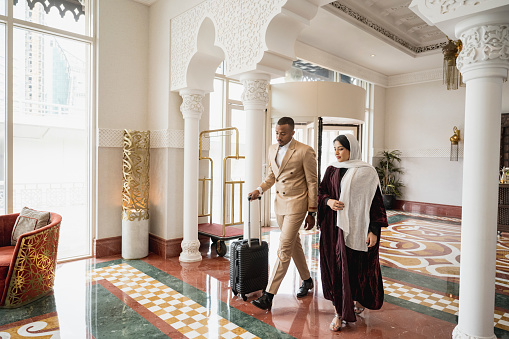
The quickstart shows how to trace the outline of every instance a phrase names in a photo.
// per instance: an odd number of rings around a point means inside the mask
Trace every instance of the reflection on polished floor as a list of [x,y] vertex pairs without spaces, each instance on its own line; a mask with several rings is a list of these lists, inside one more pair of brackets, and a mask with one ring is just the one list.
[[[385,292],[385,303],[380,311],[365,310],[358,318],[357,322],[344,325],[341,332],[331,333],[328,326],[334,315],[331,304],[322,297],[318,259],[318,231],[302,231],[301,238],[315,283],[314,294],[298,300],[295,295],[301,282],[293,264],[277,295],[271,312],[262,311],[232,294],[229,288],[229,257],[219,257],[207,248],[202,248],[203,260],[197,263],[180,263],[176,257],[166,260],[153,254],[142,260],[122,260],[118,256],[99,260],[84,260],[58,265],[54,295],[17,309],[0,309],[0,338],[23,338],[36,336],[40,338],[304,338],[312,337],[385,338],[450,338],[457,321],[460,242],[460,220],[389,211],[390,226],[382,231],[381,258]],[[503,234],[498,241],[497,258],[496,303],[494,321],[495,334],[500,338],[509,338],[509,234]],[[270,259],[272,265],[280,233],[274,228],[267,228],[263,236],[270,244]],[[249,296],[248,301],[257,298],[257,293]]]

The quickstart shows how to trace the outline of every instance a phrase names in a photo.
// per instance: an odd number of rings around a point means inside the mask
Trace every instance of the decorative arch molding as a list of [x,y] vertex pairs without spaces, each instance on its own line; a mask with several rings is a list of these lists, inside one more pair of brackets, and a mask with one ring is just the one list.
[[[202,62],[208,59],[207,73],[214,63],[225,60],[225,74],[231,78],[247,72],[257,71],[281,76],[295,58],[294,46],[297,36],[316,14],[321,2],[314,0],[207,0],[171,20],[171,91],[177,91],[187,88],[200,89],[210,93],[210,86],[199,79],[206,80],[208,76],[199,70],[195,73],[196,60]],[[215,32],[213,44],[215,49],[209,48],[200,49],[199,37],[205,34],[204,26]]]

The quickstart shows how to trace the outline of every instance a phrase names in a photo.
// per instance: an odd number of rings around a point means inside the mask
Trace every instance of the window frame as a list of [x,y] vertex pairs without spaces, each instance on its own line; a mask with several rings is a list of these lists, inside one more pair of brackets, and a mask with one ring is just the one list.
[[[5,87],[5,128],[4,171],[5,175],[4,184],[4,210],[0,213],[7,214],[13,213],[13,202],[14,198],[13,185],[13,145],[14,137],[13,133],[14,97],[14,57],[13,38],[15,29],[23,29],[47,35],[69,39],[88,44],[89,48],[87,53],[88,63],[87,87],[88,89],[86,134],[87,138],[87,177],[86,181],[87,193],[87,202],[88,232],[89,236],[88,243],[88,252],[84,257],[92,257],[92,241],[95,237],[96,231],[96,202],[94,198],[97,192],[95,175],[97,146],[96,141],[96,101],[97,93],[96,78],[97,66],[96,43],[97,21],[97,5],[96,0],[88,0],[86,13],[84,18],[87,35],[80,34],[19,19],[14,18],[14,0],[6,0],[5,5],[5,15],[0,15],[0,24],[5,26],[5,72],[6,76]],[[75,257],[58,261],[75,260]]]

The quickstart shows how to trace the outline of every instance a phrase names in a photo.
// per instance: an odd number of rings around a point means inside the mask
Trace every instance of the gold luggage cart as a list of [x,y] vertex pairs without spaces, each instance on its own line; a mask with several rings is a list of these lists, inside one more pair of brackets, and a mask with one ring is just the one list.
[[[208,222],[198,224],[198,233],[210,237],[218,255],[223,256],[227,253],[226,240],[243,238],[243,229],[230,226],[243,225],[242,212],[242,192],[244,180],[226,180],[228,175],[227,170],[228,161],[245,159],[245,156],[239,156],[239,133],[237,128],[233,127],[227,128],[203,131],[200,133],[199,146],[199,160],[207,160],[210,168],[209,177],[204,177],[199,179],[201,186],[201,211],[198,217],[208,217]],[[222,185],[223,189],[222,206],[222,224],[217,224],[212,222],[213,179],[213,159],[202,155],[203,141],[204,136],[210,138],[211,134],[222,133],[218,136],[225,137],[224,133],[229,131],[235,134],[235,154],[224,157],[222,167]],[[240,215],[236,221],[235,213],[235,203],[236,199],[239,205]],[[229,189],[230,195],[230,203],[227,207],[227,193]],[[238,199],[235,194],[235,189],[238,185],[239,192]],[[208,204],[206,200],[208,190],[209,195]],[[229,222],[226,222],[228,216]]]

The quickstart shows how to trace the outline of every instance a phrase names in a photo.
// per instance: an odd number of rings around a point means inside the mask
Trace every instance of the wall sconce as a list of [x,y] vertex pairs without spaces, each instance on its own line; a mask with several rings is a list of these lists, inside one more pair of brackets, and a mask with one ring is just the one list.
[[453,130],[454,134],[450,137],[451,146],[450,155],[450,161],[458,161],[459,146],[458,144],[460,140],[460,130],[455,126],[454,125]]
[[447,90],[454,90],[458,89],[458,86],[462,86],[463,82],[461,74],[457,68],[456,61],[457,58],[462,49],[462,44],[461,40],[456,40],[458,41],[450,40],[447,36],[448,42],[442,49],[444,57],[443,64],[443,83],[447,85]]
[[122,201],[122,257],[126,259],[139,259],[147,256],[149,251],[149,210],[148,212],[149,195],[150,131],[145,132],[128,130],[124,130],[123,149],[123,178]]

